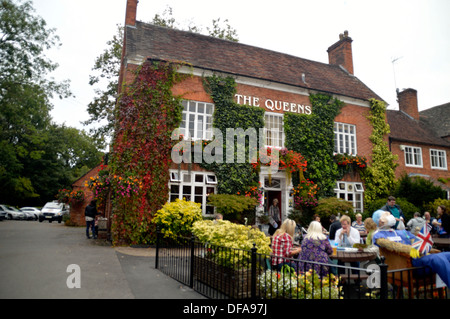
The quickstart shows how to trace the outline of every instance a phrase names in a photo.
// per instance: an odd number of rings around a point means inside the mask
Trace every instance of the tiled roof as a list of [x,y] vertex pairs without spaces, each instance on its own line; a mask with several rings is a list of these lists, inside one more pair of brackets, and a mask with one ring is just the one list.
[[450,137],[450,103],[445,104],[441,105],[430,108],[420,112],[419,114],[420,120],[424,122],[436,132],[439,136],[444,137]]
[[414,119],[402,111],[388,110],[387,109],[386,114],[391,133],[389,135],[390,138],[400,141],[422,144],[435,145],[437,146],[450,147],[450,143],[441,138],[425,123]]
[[[129,26],[125,27],[126,37],[126,57],[131,60],[147,58],[170,61],[182,61],[190,64],[194,67],[222,72],[238,76],[243,76],[291,85],[298,87],[365,100],[372,98],[383,100],[357,78],[338,66],[313,61],[274,51],[190,32],[162,27],[136,21],[136,26]],[[302,78],[303,73],[306,77],[304,82]]]

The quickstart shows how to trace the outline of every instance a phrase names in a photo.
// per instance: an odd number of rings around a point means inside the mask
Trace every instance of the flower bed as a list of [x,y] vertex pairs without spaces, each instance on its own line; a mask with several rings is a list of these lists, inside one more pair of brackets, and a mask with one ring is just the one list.
[[339,299],[338,279],[332,274],[320,278],[317,273],[310,270],[305,273],[296,274],[293,268],[286,265],[278,272],[271,270],[267,270],[258,277],[258,281],[261,297],[269,299],[279,298],[284,299]]

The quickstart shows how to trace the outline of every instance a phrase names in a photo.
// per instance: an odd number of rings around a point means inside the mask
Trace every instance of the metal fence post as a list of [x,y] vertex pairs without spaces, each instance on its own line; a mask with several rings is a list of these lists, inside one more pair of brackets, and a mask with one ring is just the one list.
[[192,234],[190,242],[191,246],[190,261],[190,266],[189,283],[189,287],[192,288],[193,288],[194,284],[194,269],[195,265],[194,261],[195,243],[195,236],[193,235]]
[[380,270],[380,299],[387,299],[388,297],[388,276],[387,274],[388,266],[389,265],[385,264],[385,257],[383,256],[381,256],[381,263],[379,264]]
[[158,269],[159,263],[159,255],[160,237],[160,231],[159,227],[157,227],[156,232],[156,245],[155,262],[155,269]]
[[251,248],[251,298],[254,299],[256,298],[256,281],[257,276],[256,272],[257,268],[257,260],[256,251],[257,253],[256,243],[254,243],[253,246],[253,248]]

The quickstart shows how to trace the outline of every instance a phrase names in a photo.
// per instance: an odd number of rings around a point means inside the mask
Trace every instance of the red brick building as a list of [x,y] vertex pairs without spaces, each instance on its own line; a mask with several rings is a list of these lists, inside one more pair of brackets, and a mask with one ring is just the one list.
[[[285,113],[313,114],[315,111],[310,102],[310,94],[325,93],[345,103],[334,123],[335,153],[344,153],[356,156],[364,156],[370,160],[372,145],[369,138],[372,132],[372,128],[367,118],[370,110],[370,99],[383,100],[354,75],[352,47],[352,40],[346,32],[339,36],[339,40],[328,48],[329,64],[309,60],[278,52],[189,32],[156,26],[151,24],[136,21],[137,0],[128,0],[127,5],[121,73],[119,79],[119,88],[124,83],[130,83],[134,77],[133,70],[148,59],[159,61],[181,61],[191,66],[182,68],[178,71],[194,75],[174,86],[173,93],[184,97],[184,107],[182,128],[201,127],[197,130],[193,130],[193,139],[206,139],[212,126],[214,106],[211,96],[204,90],[203,77],[215,74],[234,77],[237,85],[235,102],[258,107],[264,109],[267,133],[278,129],[278,136],[266,136],[267,146],[284,147],[284,135],[283,118]],[[174,165],[171,175],[169,200],[185,197],[202,203],[203,214],[207,215],[213,212],[206,204],[207,195],[217,191],[217,181],[213,172],[209,172],[194,165],[191,170],[183,166],[179,169]],[[279,198],[283,219],[292,205],[292,181],[288,180],[283,172],[278,172],[271,178],[277,182],[267,185],[267,173],[260,173],[260,182],[266,195],[265,206],[274,198]],[[353,202],[356,211],[362,211],[364,202],[364,187],[358,174],[348,174],[336,183],[335,192],[336,196]]]
[[387,118],[391,131],[389,135],[389,142],[391,153],[398,155],[398,162],[399,166],[396,170],[396,177],[398,178],[403,174],[407,174],[410,176],[420,176],[429,179],[439,186],[446,190],[448,195],[450,192],[450,183],[445,181],[450,179],[450,172],[448,166],[448,159],[450,155],[450,129],[449,125],[450,115],[450,104],[446,104],[434,107],[421,112],[418,112],[417,91],[411,88],[398,92],[399,111],[387,110]]
[[92,192],[89,188],[85,186],[86,182],[89,182],[91,178],[95,178],[97,175],[102,165],[99,165],[94,168],[81,177],[72,184],[72,189],[75,191],[81,190],[84,191],[85,197],[84,201],[80,203],[71,204],[70,211],[70,220],[73,225],[81,226],[86,225],[84,213],[85,207],[95,198]]

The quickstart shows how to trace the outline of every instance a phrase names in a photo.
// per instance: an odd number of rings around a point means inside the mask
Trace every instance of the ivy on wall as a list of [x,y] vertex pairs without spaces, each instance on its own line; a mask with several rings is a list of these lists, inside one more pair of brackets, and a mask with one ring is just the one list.
[[369,138],[373,145],[371,157],[371,164],[362,172],[361,176],[365,185],[365,198],[367,203],[382,197],[387,197],[394,186],[395,178],[395,168],[399,165],[397,164],[398,156],[391,153],[388,146],[385,136],[390,133],[390,128],[386,121],[386,103],[371,98],[370,103],[370,113],[368,118],[373,128],[371,136]]
[[137,70],[134,82],[123,90],[123,94],[118,101],[116,115],[116,125],[110,163],[110,174],[120,179],[135,179],[140,181],[141,188],[131,196],[119,196],[120,190],[113,190],[113,205],[112,230],[113,244],[146,244],[154,241],[154,225],[151,221],[155,213],[164,205],[167,200],[169,176],[169,168],[171,161],[171,151],[172,145],[171,134],[174,129],[180,126],[183,108],[180,98],[172,95],[172,86],[185,77],[176,72],[178,64],[151,61],[147,61]]
[[248,160],[249,148],[250,144],[246,141],[245,153],[247,157],[245,163],[237,163],[237,151],[236,142],[238,137],[236,135],[235,140],[233,153],[235,159],[234,163],[226,163],[226,158],[227,146],[225,142],[226,130],[230,128],[236,129],[240,127],[244,131],[250,128],[255,128],[259,142],[259,128],[264,128],[264,110],[260,108],[251,106],[237,104],[233,100],[236,90],[236,84],[234,78],[230,77],[222,77],[215,75],[209,77],[205,77],[203,82],[206,92],[211,95],[215,106],[213,117],[213,126],[221,131],[223,135],[224,142],[223,163],[202,163],[201,166],[209,170],[214,171],[218,180],[218,194],[243,194],[248,191],[253,187],[259,186],[259,177],[258,172],[253,169]]
[[[305,178],[313,181],[318,185],[319,191],[319,196],[332,196],[335,183],[339,175],[338,168],[333,156],[334,144],[334,136],[333,127],[335,118],[339,113],[344,103],[325,94],[310,94],[310,99],[313,109],[313,113],[309,115],[304,114],[284,113],[284,125],[287,148],[300,153],[305,157],[308,163],[308,167],[304,174]],[[295,185],[299,183],[298,177],[293,179]]]

